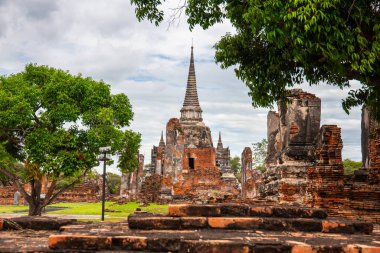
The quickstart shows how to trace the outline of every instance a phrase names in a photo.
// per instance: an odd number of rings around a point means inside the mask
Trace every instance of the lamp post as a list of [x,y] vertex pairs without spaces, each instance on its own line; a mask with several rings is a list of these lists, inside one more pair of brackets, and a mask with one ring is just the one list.
[[99,150],[101,154],[99,157],[99,160],[104,162],[103,170],[103,174],[102,191],[102,211],[101,220],[104,221],[105,205],[105,190],[106,172],[106,161],[111,160],[110,155],[108,152],[110,152],[111,148],[112,147],[106,146],[108,147],[103,147],[99,148]]

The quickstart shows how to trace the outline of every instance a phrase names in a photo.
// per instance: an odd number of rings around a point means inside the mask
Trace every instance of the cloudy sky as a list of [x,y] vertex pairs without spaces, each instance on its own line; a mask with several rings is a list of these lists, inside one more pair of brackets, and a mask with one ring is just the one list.
[[[141,133],[143,139],[141,151],[146,157],[145,164],[150,162],[150,149],[153,144],[158,144],[161,132],[170,118],[179,116],[185,92],[191,44],[193,39],[198,92],[205,123],[211,128],[214,144],[217,140],[218,131],[222,131],[223,144],[230,147],[232,155],[240,155],[244,147],[248,146],[266,137],[266,117],[268,109],[253,109],[248,94],[248,88],[234,76],[233,69],[222,70],[214,62],[214,51],[213,46],[224,33],[234,31],[229,23],[225,22],[205,31],[198,28],[190,32],[183,17],[176,25],[168,27],[168,23],[164,22],[159,28],[146,21],[139,23],[136,19],[129,0],[0,0],[0,74],[6,75],[22,71],[25,65],[31,62],[68,70],[73,74],[81,73],[85,76],[90,76],[97,80],[102,79],[110,85],[113,93],[125,93],[130,98],[135,116],[131,128]],[[341,99],[346,96],[348,91],[325,85],[310,87],[306,84],[301,87],[322,98],[322,124],[336,124],[341,127],[344,144],[343,157],[361,161],[360,142],[360,109],[353,110],[350,115],[346,115],[341,108]],[[167,8],[175,7],[177,0],[167,4]],[[352,83],[354,87],[359,84]]]

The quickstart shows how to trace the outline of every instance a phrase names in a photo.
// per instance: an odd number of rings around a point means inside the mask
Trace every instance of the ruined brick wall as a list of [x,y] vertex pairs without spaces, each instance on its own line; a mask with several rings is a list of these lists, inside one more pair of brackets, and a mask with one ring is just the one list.
[[242,197],[246,197],[251,198],[255,196],[256,194],[256,185],[253,181],[254,180],[250,180],[251,182],[247,185],[247,180],[251,178],[252,170],[252,151],[250,147],[245,147],[241,155],[241,168],[242,174],[241,179]]
[[242,185],[247,180],[248,176],[247,174],[251,171],[252,171],[252,161],[253,163],[252,156],[252,151],[250,147],[245,147],[241,155],[241,160],[242,178]]
[[343,147],[341,137],[341,129],[334,125],[323,125],[320,130],[317,147],[315,152],[317,161],[316,166],[308,169],[308,187],[307,191],[308,193],[305,197],[305,203],[312,206],[329,208],[331,211],[339,209],[345,201],[343,193],[344,187],[344,175],[341,152]]
[[291,104],[285,109],[279,107],[279,113],[269,112],[268,117],[268,155],[266,161],[267,171],[259,178],[245,183],[252,189],[259,187],[259,197],[282,203],[292,203],[305,204],[309,206],[326,208],[331,215],[380,222],[380,138],[378,130],[379,126],[371,117],[370,113],[364,109],[362,119],[362,144],[364,168],[355,171],[353,175],[345,176],[342,161],[342,150],[341,129],[335,125],[324,125],[319,130],[320,112],[320,99],[311,94],[298,90],[292,90]]
[[238,196],[240,192],[239,191],[236,186],[235,186],[223,181],[221,177],[221,174],[218,168],[214,166],[215,167],[209,168],[204,168],[196,170],[192,170],[187,173],[183,173],[183,179],[173,183],[173,191],[174,195],[186,195],[188,199],[198,199],[206,201],[210,198],[215,198],[220,196],[229,195]]
[[216,162],[216,158],[215,149],[213,148],[185,148],[184,151],[183,163],[182,168],[186,171],[190,171],[191,169],[189,166],[189,159],[192,158],[194,162],[194,168],[195,170],[199,170],[205,168],[211,168],[216,167],[215,160]]
[[169,175],[176,179],[178,174],[180,174],[182,170],[184,151],[184,146],[185,142],[184,133],[181,125],[178,118],[171,118],[167,124],[166,129],[166,142],[164,162],[164,170],[163,175]]
[[341,153],[342,147],[340,128],[334,125],[326,125],[321,128],[316,151],[317,162],[316,166],[308,171],[308,182],[307,194],[305,198],[305,203],[310,206],[317,207],[322,207],[328,209],[330,215],[343,216],[347,218],[360,219],[375,222],[380,222],[380,186],[379,181],[374,180],[375,177],[370,173],[371,169],[365,168],[355,171],[353,175],[344,176]]
[[[91,179],[87,178],[84,182],[69,189],[65,191],[57,197],[54,201],[54,203],[65,202],[96,202],[100,200],[101,194],[101,189],[102,181],[101,177],[97,179]],[[13,204],[14,197],[14,193],[17,191],[17,187],[14,185],[10,186],[0,187],[0,204]],[[45,177],[43,180],[41,194],[46,194],[47,190],[51,183]],[[28,192],[30,192],[30,184],[25,184],[24,189]],[[20,193],[20,198],[19,203],[22,204],[25,202],[21,194]]]
[[57,198],[54,202],[54,203],[65,202],[75,202],[80,203],[78,202],[87,203],[96,202],[100,201],[101,197],[101,188],[96,182],[95,184],[93,180],[89,182],[85,182],[82,184],[74,187],[66,191],[57,197]]
[[[13,205],[14,201],[14,194],[16,193],[17,189],[18,188],[14,185],[10,185],[8,186],[1,186],[0,189],[0,205]],[[20,195],[19,204],[21,205],[25,202],[21,194]]]
[[160,194],[161,188],[162,177],[161,175],[153,174],[153,175],[145,177],[140,190],[138,199],[143,202],[146,203],[158,202]]
[[151,169],[152,173],[159,175],[161,175],[163,174],[164,166],[165,148],[165,146],[153,146],[153,148],[151,150]]

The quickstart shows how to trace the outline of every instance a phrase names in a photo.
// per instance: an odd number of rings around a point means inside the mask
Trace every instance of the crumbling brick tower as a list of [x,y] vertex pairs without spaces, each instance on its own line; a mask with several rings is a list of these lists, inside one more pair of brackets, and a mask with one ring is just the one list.
[[[323,125],[319,130],[320,112],[320,99],[311,94],[298,90],[291,90],[291,104],[285,109],[280,107],[279,113],[269,112],[268,117],[268,152],[266,160],[267,171],[252,184],[246,184],[246,196],[255,197],[263,197],[269,200],[274,200],[281,203],[294,202],[314,207],[322,207],[327,209],[331,215],[341,216],[371,221],[380,222],[380,146],[379,126],[371,116],[369,111],[363,108],[362,121],[362,140],[363,168],[355,171],[350,175],[345,175],[342,160],[342,151],[343,145],[341,137],[341,129],[335,125]],[[251,194],[255,192],[259,184],[259,196]]]
[[267,170],[264,176],[264,181],[260,190],[263,196],[269,199],[282,202],[302,202],[302,197],[305,193],[307,176],[307,169],[314,166],[314,144],[315,138],[318,134],[320,126],[321,104],[321,100],[313,94],[305,92],[300,89],[290,90],[290,103],[286,107],[279,105],[279,112],[268,112],[268,155],[266,161]]

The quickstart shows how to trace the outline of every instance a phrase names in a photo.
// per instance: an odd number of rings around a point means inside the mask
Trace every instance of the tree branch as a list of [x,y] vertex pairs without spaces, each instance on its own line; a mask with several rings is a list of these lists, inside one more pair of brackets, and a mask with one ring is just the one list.
[[19,178],[13,173],[5,169],[1,168],[0,167],[0,172],[1,172],[11,179],[11,181],[15,183],[18,189],[21,193],[23,196],[27,201],[29,203],[33,201],[32,197],[27,193],[19,181]]
[[348,15],[346,21],[347,23],[348,21],[350,16],[354,5],[356,1],[357,0],[353,0],[353,1],[348,11]]
[[[51,197],[48,201],[45,197],[44,204],[48,205],[52,203],[58,196],[69,188],[73,186],[81,180],[87,173],[90,169],[86,169],[83,174],[71,183],[69,185],[65,186],[59,190],[59,191],[54,194],[53,193]],[[46,204],[45,202],[46,200]]]
[[56,183],[57,181],[58,180],[54,179],[51,184],[49,188],[47,194],[46,192],[45,198],[42,205],[45,206],[49,204],[48,201],[49,203],[48,199],[49,200],[53,194],[54,191],[56,187]]
[[[168,25],[167,29],[168,31],[170,27],[174,25],[179,25],[181,16],[182,16],[183,11],[187,6],[187,0],[182,1],[184,2],[180,1],[179,0],[177,7],[175,8],[171,8],[172,13],[171,14],[169,17],[168,22],[167,20]],[[176,22],[177,20],[177,24]]]

